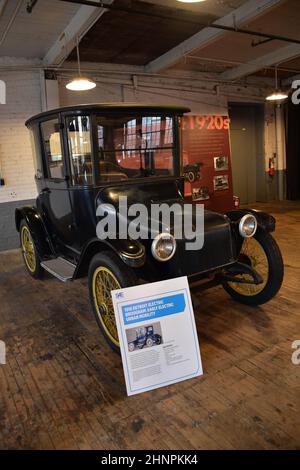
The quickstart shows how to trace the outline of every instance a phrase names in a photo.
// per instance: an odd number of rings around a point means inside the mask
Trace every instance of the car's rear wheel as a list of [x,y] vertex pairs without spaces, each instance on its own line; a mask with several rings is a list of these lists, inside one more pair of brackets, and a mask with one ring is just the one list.
[[134,351],[135,350],[135,346],[134,343],[129,343],[128,348],[130,352]]
[[40,263],[40,259],[38,254],[28,226],[24,219],[22,220],[20,226],[20,241],[23,259],[27,270],[31,276],[37,279],[42,278],[44,272],[42,267]]
[[119,351],[120,347],[111,293],[110,291],[138,284],[138,280],[133,270],[126,266],[114,252],[103,252],[94,256],[90,264],[88,276],[90,299],[92,305],[96,320],[109,345],[115,350]]
[[[240,261],[251,266],[259,273],[263,280],[261,284],[252,284],[233,282],[225,282],[223,285],[224,289],[236,300],[242,303],[253,306],[265,303],[272,299],[277,293],[282,285],[284,270],[283,259],[279,248],[276,242],[270,233],[259,229],[256,233],[254,237],[245,239],[240,255],[239,260]],[[236,276],[248,281],[252,279],[250,275],[245,274]]]

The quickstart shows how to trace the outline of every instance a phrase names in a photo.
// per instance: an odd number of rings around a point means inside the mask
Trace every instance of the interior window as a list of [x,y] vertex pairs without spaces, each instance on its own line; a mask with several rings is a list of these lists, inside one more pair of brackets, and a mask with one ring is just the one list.
[[51,119],[53,120],[46,121],[41,124],[42,133],[47,164],[49,178],[55,178],[64,179],[64,172],[62,154],[62,150],[60,134],[60,125],[58,119]]
[[73,184],[85,185],[93,183],[92,158],[91,157],[91,144],[90,121],[89,116],[77,116],[67,118],[68,140],[70,154],[71,172],[72,180]]
[[173,134],[174,118],[167,116],[125,116],[117,117],[113,116],[109,117],[97,116],[97,126],[99,154],[98,152],[100,183],[104,182],[120,180],[125,180],[131,178],[139,178],[155,176],[169,176],[174,174],[174,139]]

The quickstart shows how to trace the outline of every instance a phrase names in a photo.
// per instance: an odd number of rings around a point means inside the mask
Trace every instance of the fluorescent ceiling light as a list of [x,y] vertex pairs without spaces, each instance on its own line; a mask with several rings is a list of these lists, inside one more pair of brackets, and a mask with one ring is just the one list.
[[198,3],[206,1],[207,0],[177,0],[177,1],[185,3]]

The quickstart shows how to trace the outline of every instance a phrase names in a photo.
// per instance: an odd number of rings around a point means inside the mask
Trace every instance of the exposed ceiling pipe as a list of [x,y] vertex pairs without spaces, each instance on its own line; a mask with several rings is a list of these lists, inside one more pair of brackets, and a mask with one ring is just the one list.
[[[277,40],[290,43],[300,44],[300,40],[284,36],[267,33],[263,33],[259,31],[250,30],[233,26],[232,27],[224,25],[213,23],[209,23],[207,24],[198,22],[198,21],[186,19],[183,15],[183,10],[176,8],[176,12],[180,12],[180,17],[174,17],[153,12],[149,11],[141,10],[135,8],[119,6],[114,4],[110,5],[105,3],[100,0],[99,1],[83,0],[59,0],[66,2],[97,7],[105,8],[112,11],[119,11],[134,14],[139,14],[144,16],[153,17],[175,21],[180,22],[180,23],[185,22],[198,25],[200,27],[208,27],[230,32],[236,33],[245,34],[252,36],[260,37],[271,40]],[[234,16],[233,18],[233,25],[234,23]]]
[[265,39],[263,39],[259,41],[253,40],[251,44],[252,47],[256,47],[262,45],[271,41],[273,41],[273,39],[269,38]]
[[276,40],[284,42],[299,44],[300,44],[300,40],[284,36],[271,34],[269,33],[265,33],[257,31],[240,28],[230,27],[223,25],[218,25],[213,23],[208,26],[210,27],[230,32],[245,34],[252,36],[261,37],[266,39],[267,40]]
[[[132,70],[124,71],[113,69],[100,70],[101,72],[95,68],[91,67],[87,67],[81,62],[81,68],[83,73],[88,73],[97,76],[116,75],[120,76],[129,75],[152,77],[156,77],[166,79],[171,79],[192,81],[196,81],[200,80],[205,81],[218,82],[228,84],[228,82],[224,80],[219,80],[217,77],[213,78],[204,77],[196,78],[181,76],[172,77],[165,74],[146,72],[138,70]],[[54,65],[45,66],[41,64],[25,64],[17,65],[1,64],[0,62],[0,71],[23,71],[42,70],[46,70],[60,73],[67,72],[73,73],[76,69],[76,64],[72,67],[71,63],[69,66],[61,67]],[[187,58],[194,60],[201,60],[209,62],[218,62],[230,65],[242,65],[247,63],[237,61],[217,59],[211,59],[203,57],[193,56],[187,56]],[[277,66],[278,71],[283,71],[295,74],[299,74],[300,70]],[[275,66],[267,66],[262,69],[269,70],[274,70]],[[242,79],[234,83],[244,84],[246,80]],[[208,73],[205,71],[199,71],[199,73]]]
[[[190,55],[186,55],[185,57],[186,61],[188,59],[196,60],[213,63],[214,64],[216,63],[232,65],[247,65],[250,63],[248,62],[244,62],[230,59],[212,58],[201,56]],[[274,70],[276,67],[278,71],[281,71],[291,73],[300,73],[300,71],[296,69],[286,67],[282,67],[275,65],[271,66],[266,66],[262,67],[263,69],[268,70]],[[282,63],[286,62],[286,60],[285,59]]]
[[[231,84],[226,81],[218,79],[218,77],[212,77],[202,76],[197,78],[188,76],[176,76],[176,77],[164,74],[152,73],[136,71],[129,71],[105,70],[100,72],[93,68],[82,68],[83,72],[91,74],[95,78],[100,77],[106,78],[108,82],[112,80],[111,76],[126,76],[131,77],[135,75],[139,77],[156,78],[168,81],[172,81],[188,83],[203,82],[231,86]],[[59,69],[55,67],[50,66],[45,69],[45,67],[39,64],[33,65],[27,65],[9,66],[0,64],[0,72],[23,71],[21,72],[30,71],[43,71],[47,70],[56,72],[58,77],[63,77],[65,76],[69,78],[76,68],[72,67]],[[248,81],[247,82],[243,79],[232,84],[232,86],[256,86],[256,84]],[[260,84],[259,87],[265,87],[269,89],[271,85],[265,84]]]
[[0,39],[0,46],[3,44],[10,30],[23,3],[23,0],[19,0],[19,1],[13,13],[4,30]]

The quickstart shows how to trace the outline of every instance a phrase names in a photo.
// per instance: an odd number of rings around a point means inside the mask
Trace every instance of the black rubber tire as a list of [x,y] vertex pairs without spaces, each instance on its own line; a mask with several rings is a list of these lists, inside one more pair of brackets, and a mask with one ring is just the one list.
[[139,282],[134,270],[125,265],[121,259],[112,251],[105,251],[98,254],[93,257],[90,263],[88,274],[88,279],[90,302],[98,325],[106,340],[112,349],[120,353],[120,348],[114,344],[107,334],[98,316],[97,310],[94,302],[93,289],[93,275],[96,269],[102,266],[108,268],[114,274],[122,288],[137,285]]
[[[36,249],[33,239],[32,239],[35,255],[36,260],[36,264],[35,271],[32,271],[29,269],[25,260],[23,251],[22,251],[22,255],[27,272],[34,278],[37,279],[42,279],[44,274],[44,270],[41,265],[41,261]],[[20,242],[21,250],[22,250],[22,246],[21,237],[22,229],[25,225],[30,233],[29,225],[28,227],[28,225],[24,219],[23,219],[20,224],[19,232],[20,234]]]
[[237,292],[226,282],[222,285],[228,294],[229,293],[232,298],[244,304],[252,306],[257,306],[265,303],[272,299],[277,294],[281,287],[283,281],[284,271],[284,266],[281,252],[275,240],[271,234],[261,229],[258,229],[254,237],[264,250],[269,264],[269,276],[266,285],[263,290],[256,295],[252,296],[245,296]]

